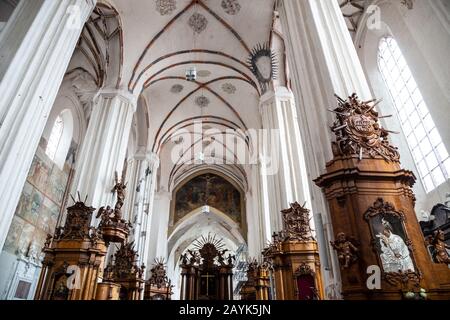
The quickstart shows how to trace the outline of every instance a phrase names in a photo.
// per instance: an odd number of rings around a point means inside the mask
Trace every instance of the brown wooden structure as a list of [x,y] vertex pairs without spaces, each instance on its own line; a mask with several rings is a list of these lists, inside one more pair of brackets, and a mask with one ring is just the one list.
[[291,204],[291,208],[282,211],[284,226],[284,230],[273,235],[273,242],[263,252],[263,256],[272,266],[272,274],[275,287],[275,300],[318,300],[323,298],[323,288],[320,267],[320,261],[318,247],[317,243],[312,234],[310,223],[309,210],[297,203]]
[[182,282],[180,300],[233,300],[233,271],[235,257],[230,254],[225,259],[225,254],[228,250],[223,248],[222,242],[209,235],[207,238],[202,237],[202,240],[197,240],[196,246],[198,250],[195,251],[189,250],[181,256],[181,272]]
[[[379,123],[379,115],[374,109],[376,105],[375,101],[363,102],[355,94],[345,101],[339,97],[339,107],[333,111],[338,117],[331,130],[336,134],[336,140],[333,144],[333,158],[326,166],[326,173],[314,181],[321,187],[328,201],[336,240],[332,244],[336,251],[341,265],[342,291],[344,299],[413,299],[434,298],[445,299],[450,298],[450,270],[447,265],[433,263],[427,249],[414,209],[415,197],[411,188],[416,179],[413,173],[400,167],[400,157],[395,147],[391,146],[387,138],[389,131],[382,128]],[[371,286],[369,276],[376,273],[377,267],[381,272],[381,287]]]
[[81,200],[71,207],[67,208],[67,216],[64,228],[58,227],[53,237],[49,235],[43,250],[45,254],[43,262],[43,266],[37,286],[35,297],[38,300],[90,300],[95,298],[99,269],[102,264],[107,248],[98,229],[90,227],[92,215],[95,209],[87,206]]

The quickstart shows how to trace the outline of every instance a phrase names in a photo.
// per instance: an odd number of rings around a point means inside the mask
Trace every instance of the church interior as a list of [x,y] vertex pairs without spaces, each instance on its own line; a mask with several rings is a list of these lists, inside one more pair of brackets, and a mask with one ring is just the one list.
[[450,300],[450,294],[450,109],[450,1],[443,0],[0,0],[0,300],[262,300]]

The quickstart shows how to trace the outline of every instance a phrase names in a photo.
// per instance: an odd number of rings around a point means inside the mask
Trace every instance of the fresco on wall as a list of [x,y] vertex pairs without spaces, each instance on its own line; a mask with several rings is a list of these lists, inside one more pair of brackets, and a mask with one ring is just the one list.
[[206,205],[217,209],[226,214],[236,222],[240,224],[241,222],[241,215],[242,199],[241,194],[233,185],[223,178],[212,174],[205,174],[194,178],[181,187],[176,193],[175,202],[174,223],[175,223],[194,210]]
[[73,164],[73,155],[77,148],[77,144],[72,141],[69,154],[62,170],[48,158],[45,152],[47,143],[45,139],[41,139],[39,146],[35,155],[26,181],[4,246],[4,250],[16,255],[25,254],[31,245],[35,246],[39,251],[43,247],[47,234],[54,232],[58,219],[60,209],[63,204],[65,191],[68,183],[70,171]]

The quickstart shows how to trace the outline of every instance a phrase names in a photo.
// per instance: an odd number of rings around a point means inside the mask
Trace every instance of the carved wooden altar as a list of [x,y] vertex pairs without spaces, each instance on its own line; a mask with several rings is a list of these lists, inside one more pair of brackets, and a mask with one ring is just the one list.
[[49,234],[43,250],[45,254],[43,265],[36,291],[35,299],[42,300],[90,300],[95,298],[95,295],[99,270],[107,250],[107,248],[98,229],[90,227],[92,214],[95,209],[87,206],[80,201],[76,203],[71,207],[67,208],[67,216],[65,224],[63,228],[59,227],[52,238]]
[[171,296],[173,295],[171,280],[167,277],[166,267],[163,260],[155,260],[155,264],[153,266],[151,270],[151,276],[149,280],[145,282],[145,287],[144,300],[171,300]]
[[226,259],[225,254],[228,250],[223,248],[221,241],[209,236],[206,238],[202,237],[202,240],[198,240],[196,245],[198,250],[195,251],[189,250],[181,256],[181,276],[182,280],[180,300],[233,300],[233,270],[235,257],[230,254]]
[[263,255],[267,261],[271,264],[273,271],[273,277],[275,285],[275,298],[278,300],[318,300],[323,298],[323,288],[320,267],[320,261],[317,241],[313,238],[310,223],[309,210],[296,203],[291,204],[291,208],[282,211],[284,226],[284,230],[273,235],[273,242],[263,251]]
[[241,300],[269,300],[270,277],[269,274],[269,267],[267,263],[260,264],[256,261],[253,261],[248,264],[247,273],[247,280],[242,287],[240,291]]
[[143,278],[145,266],[138,266],[136,263],[138,256],[134,247],[134,242],[123,244],[119,249],[114,256],[114,260],[104,269],[104,283],[111,283],[120,285],[119,300],[142,300],[143,296],[144,284],[145,282]]
[[[333,111],[337,118],[332,128],[337,140],[332,144],[334,157],[326,166],[326,173],[314,181],[322,188],[330,207],[331,217],[336,240],[331,243],[337,253],[341,267],[342,289],[344,299],[399,299],[419,296],[419,292],[426,290],[428,298],[450,298],[450,271],[447,266],[432,263],[414,210],[415,198],[411,187],[416,181],[413,173],[400,167],[400,157],[396,148],[390,145],[388,139],[389,131],[382,128],[379,123],[379,115],[374,109],[376,105],[375,101],[363,102],[355,94],[346,101],[338,97],[339,107]],[[381,269],[381,289],[367,286],[368,278],[373,272],[374,265]]]

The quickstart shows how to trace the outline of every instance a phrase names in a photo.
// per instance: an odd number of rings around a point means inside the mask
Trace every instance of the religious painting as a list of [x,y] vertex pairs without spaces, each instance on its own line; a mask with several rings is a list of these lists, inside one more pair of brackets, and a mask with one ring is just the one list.
[[36,224],[40,213],[40,209],[42,205],[44,198],[44,197],[37,189],[33,189],[31,193],[29,205],[27,205],[24,209],[26,210],[21,215],[23,218],[31,223]]
[[297,277],[297,281],[298,297],[299,300],[315,300],[316,298],[315,281],[314,277],[310,274],[305,274]]
[[7,236],[5,242],[4,246],[4,250],[10,253],[15,254],[18,249],[19,245],[19,240],[21,237],[22,230],[25,223],[25,221],[21,218],[17,216],[14,216]]
[[175,206],[174,223],[175,223],[194,210],[206,205],[214,208],[226,214],[237,223],[241,223],[241,213],[242,197],[240,192],[232,184],[222,177],[212,174],[204,174],[194,178],[185,184],[176,192],[175,201]]
[[410,241],[407,236],[404,224],[404,218],[403,213],[396,211],[391,204],[383,201],[383,199],[378,199],[376,203],[366,213],[365,218],[369,223],[373,238],[373,243],[376,251],[377,251],[382,268],[385,273],[405,273],[416,272],[416,268],[413,261],[413,257],[410,248]]
[[46,185],[50,170],[50,167],[41,159],[36,155],[33,160],[30,171],[29,172],[27,180],[38,189],[44,190]]
[[46,194],[55,202],[59,205],[61,204],[63,199],[67,183],[68,178],[68,174],[60,170],[57,166],[53,166],[52,174],[49,177],[49,182],[46,188]]
[[23,225],[22,231],[18,242],[18,247],[17,249],[20,254],[26,255],[29,247],[32,242],[33,242],[35,235],[35,226],[25,221]]
[[32,186],[27,182],[26,182],[23,189],[19,202],[16,208],[16,215],[21,216],[19,217],[25,218],[25,213],[31,210],[31,198],[33,191],[33,186]]
[[47,233],[53,233],[54,230],[56,226],[57,220],[59,213],[59,207],[55,204],[49,199],[45,197],[39,216],[37,224],[37,227]]
[[53,289],[52,300],[68,300],[69,293],[69,289],[67,286],[68,281],[68,277],[64,272],[63,274],[57,275],[55,278],[55,283]]

